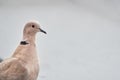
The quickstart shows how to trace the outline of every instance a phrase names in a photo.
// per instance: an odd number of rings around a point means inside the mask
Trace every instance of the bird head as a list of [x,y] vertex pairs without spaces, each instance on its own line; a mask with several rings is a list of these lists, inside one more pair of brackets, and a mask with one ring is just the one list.
[[46,34],[46,32],[45,31],[41,29],[39,22],[35,20],[31,20],[33,21],[30,21],[25,24],[24,31],[25,34],[34,35],[38,32],[42,32]]

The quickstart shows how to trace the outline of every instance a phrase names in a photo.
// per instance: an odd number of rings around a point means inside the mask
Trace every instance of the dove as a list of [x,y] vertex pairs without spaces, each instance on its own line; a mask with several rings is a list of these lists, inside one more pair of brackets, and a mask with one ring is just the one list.
[[18,46],[12,55],[12,56],[4,60],[0,63],[0,80],[37,80],[37,79],[39,72],[39,60],[37,54],[36,46],[35,42],[36,38],[36,33],[41,32],[45,33],[45,34],[47,33],[43,30],[42,30],[38,21],[32,20],[33,21],[28,21],[25,25],[23,31],[23,39]]

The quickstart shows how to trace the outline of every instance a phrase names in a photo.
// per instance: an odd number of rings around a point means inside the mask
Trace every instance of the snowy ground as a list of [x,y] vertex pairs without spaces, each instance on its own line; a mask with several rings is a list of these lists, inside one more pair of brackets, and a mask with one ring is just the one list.
[[43,0],[37,0],[34,2],[35,0],[19,0],[19,2],[16,0],[1,0],[0,3],[0,55],[2,58],[6,58],[10,56],[12,54],[22,37],[22,30],[25,22],[32,19],[36,19],[36,20],[40,21],[42,28],[47,31],[47,35],[42,34],[42,33],[37,35],[37,44],[41,67],[39,78],[38,80],[120,80],[120,6],[120,2],[117,0],[109,0],[111,1],[105,0],[47,0],[41,1]]

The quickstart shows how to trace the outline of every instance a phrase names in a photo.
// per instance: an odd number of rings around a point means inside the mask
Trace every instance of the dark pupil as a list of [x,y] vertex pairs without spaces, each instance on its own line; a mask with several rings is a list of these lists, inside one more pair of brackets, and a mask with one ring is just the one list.
[[32,25],[33,28],[36,26]]

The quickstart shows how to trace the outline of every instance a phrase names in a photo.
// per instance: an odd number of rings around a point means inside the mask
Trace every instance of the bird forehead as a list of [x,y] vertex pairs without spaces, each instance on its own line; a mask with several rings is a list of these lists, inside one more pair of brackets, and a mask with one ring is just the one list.
[[34,23],[39,24],[39,21],[35,20],[31,20],[27,22],[30,23]]
[[31,25],[40,26],[39,22],[35,20],[31,20],[33,21],[29,21],[26,23],[26,27],[27,26]]

